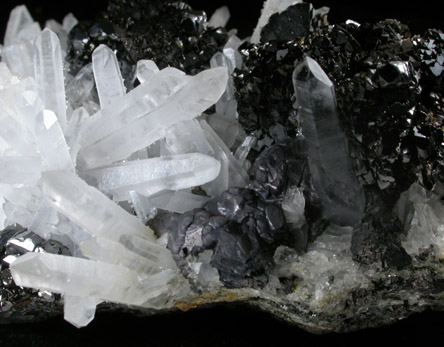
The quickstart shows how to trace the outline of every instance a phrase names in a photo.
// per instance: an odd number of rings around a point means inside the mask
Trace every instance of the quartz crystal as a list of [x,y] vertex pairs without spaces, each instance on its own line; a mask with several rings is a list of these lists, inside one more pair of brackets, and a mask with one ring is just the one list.
[[[84,166],[90,168],[108,164],[118,160],[124,159],[134,152],[148,146],[164,136],[166,128],[180,121],[196,117],[219,99],[225,88],[228,79],[225,68],[217,68],[204,71],[194,77],[180,76],[175,72],[166,82],[159,72],[157,84],[153,80],[148,84],[143,84],[126,95],[118,107],[110,109],[103,109],[100,114],[94,115],[85,127],[85,131],[82,135],[83,146],[79,153],[79,159]],[[106,121],[107,127],[101,126],[101,131],[97,131],[95,124],[102,124],[98,121]],[[156,90],[157,85],[167,90]],[[162,96],[158,100],[158,94]],[[141,93],[144,97],[140,98]]]
[[433,28],[418,36],[397,20],[360,24],[351,20],[336,26],[327,22],[328,8],[314,9],[310,3],[293,0],[267,0],[252,38],[238,38],[236,29],[225,29],[230,14],[227,7],[218,8],[208,22],[206,14],[178,1],[112,0],[96,22],[79,21],[70,13],[61,22],[48,18],[43,31],[23,5],[11,11],[0,56],[0,324],[46,319],[64,313],[64,318],[78,328],[88,325],[97,310],[130,311],[142,315],[178,309],[183,310],[219,302],[243,302],[269,312],[283,320],[317,333],[350,331],[392,323],[427,308],[443,309],[444,205],[443,95],[444,34]]
[[109,108],[114,101],[118,101],[121,96],[125,95],[125,89],[117,58],[113,51],[105,45],[101,45],[95,49],[92,55],[92,65],[101,108]]
[[218,176],[220,169],[220,163],[211,157],[197,153],[187,154],[133,161],[128,161],[123,163],[101,168],[83,171],[79,174],[88,182],[102,191],[111,193],[115,201],[129,200],[129,192],[134,191],[147,196],[151,195],[165,189],[172,189],[177,190],[199,186],[213,180]]
[[56,115],[63,131],[66,127],[67,123],[65,89],[62,58],[60,42],[56,34],[48,29],[44,29],[37,37],[34,44],[35,48],[34,61],[35,77],[39,95],[43,103],[44,109],[52,111]]
[[336,101],[333,84],[317,62],[306,56],[295,68],[293,79],[299,110],[303,135],[307,138],[310,171],[313,177],[313,183],[322,202],[324,217],[342,225],[355,225],[360,221],[365,205],[364,193],[353,171],[345,134],[341,129],[336,108]]

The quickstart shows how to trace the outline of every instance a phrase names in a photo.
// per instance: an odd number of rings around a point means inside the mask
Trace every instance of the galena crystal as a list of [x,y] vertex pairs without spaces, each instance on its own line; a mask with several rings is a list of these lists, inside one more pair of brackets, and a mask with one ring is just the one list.
[[407,27],[394,20],[362,25],[351,20],[342,25],[329,25],[326,20],[327,9],[296,0],[267,0],[252,38],[241,39],[225,28],[230,15],[227,7],[219,8],[208,21],[206,14],[178,1],[112,0],[100,23],[78,22],[71,13],[60,23],[48,19],[43,30],[23,5],[12,10],[1,51],[0,74],[0,254],[1,264],[0,323],[48,317],[64,311],[64,318],[76,327],[87,326],[103,303],[113,310],[125,306],[148,313],[175,308],[185,309],[214,302],[245,301],[314,332],[348,331],[392,322],[428,307],[442,309],[444,236],[443,205],[443,93],[444,34],[430,29],[423,37],[410,35]]

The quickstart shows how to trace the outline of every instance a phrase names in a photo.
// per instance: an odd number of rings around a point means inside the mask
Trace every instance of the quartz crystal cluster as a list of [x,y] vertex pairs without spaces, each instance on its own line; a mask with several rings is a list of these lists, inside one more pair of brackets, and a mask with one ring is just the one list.
[[246,302],[313,332],[347,331],[390,323],[427,308],[444,309],[444,203],[444,156],[443,119],[444,33],[433,28],[421,36],[413,36],[406,26],[394,20],[362,25],[352,20],[331,26],[327,20],[328,8],[314,9],[310,3],[294,0],[267,0],[251,37],[243,40],[224,28],[231,14],[224,6],[210,17],[180,1],[112,0],[98,22],[78,21],[69,13],[61,24],[49,19],[42,29],[23,5],[12,10],[0,54],[0,217],[1,297],[0,323],[30,321],[61,314],[76,327],[86,326],[94,317],[96,307],[104,310],[125,309],[147,313],[176,308],[184,310],[217,302]]

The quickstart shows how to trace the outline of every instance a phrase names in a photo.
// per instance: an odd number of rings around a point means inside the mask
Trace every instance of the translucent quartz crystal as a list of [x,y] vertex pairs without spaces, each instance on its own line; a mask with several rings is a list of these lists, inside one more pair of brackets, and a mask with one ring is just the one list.
[[40,32],[40,25],[33,20],[25,5],[21,5],[16,7],[11,11],[6,30],[4,41],[4,47],[2,51],[3,58],[7,63],[12,72],[23,77],[32,76],[34,75],[33,59],[33,41]]
[[51,111],[46,109],[42,109],[42,103],[37,93],[30,91],[24,91],[21,95],[17,95],[15,99],[16,107],[20,115],[23,122],[26,126],[33,134],[39,150],[43,163],[43,170],[65,170],[73,172],[74,168],[64,136],[56,115]]
[[87,326],[94,318],[97,305],[103,301],[99,299],[92,297],[83,297],[68,295],[64,295],[64,319],[76,327],[79,328]]
[[236,150],[235,154],[234,155],[242,167],[246,168],[246,159],[251,149],[255,144],[257,139],[253,136],[247,136],[242,143]]
[[125,95],[126,92],[116,55],[112,50],[105,45],[101,44],[95,49],[92,55],[92,65],[101,108],[109,107],[112,103],[117,101],[121,96]]
[[69,33],[74,26],[77,25],[78,21],[71,12],[64,17],[62,24],[64,30]]
[[16,7],[11,11],[7,25],[4,40],[4,45],[7,46],[11,45],[19,41],[20,36],[20,32],[32,25],[34,21],[26,7],[27,6],[21,5]]
[[203,71],[195,76],[180,76],[176,73],[170,78],[163,78],[162,70],[148,83],[143,83],[132,91],[124,96],[118,106],[102,110],[92,117],[91,121],[86,123],[82,135],[84,146],[79,153],[79,159],[83,166],[90,168],[106,165],[126,158],[132,153],[148,146],[165,135],[165,130],[170,126],[182,120],[192,119],[217,102],[225,89],[228,77],[225,68],[217,68]]
[[39,179],[42,168],[42,163],[40,157],[27,157],[23,156],[19,157],[14,157],[8,156],[6,157],[0,157],[0,182],[4,184],[35,184]]
[[211,27],[216,28],[221,27],[225,27],[230,17],[230,12],[228,7],[227,6],[223,6],[221,7],[216,9],[215,11],[210,18],[208,22],[208,26]]
[[305,199],[303,193],[303,189],[299,187],[289,187],[287,191],[281,205],[285,215],[288,224],[292,224],[297,227],[301,227],[305,220],[304,211],[305,213]]
[[60,255],[45,253],[36,253],[30,252],[21,256],[11,264],[10,268],[14,281],[18,286],[29,287],[68,295],[84,297],[97,297],[104,300],[131,305],[141,305],[150,298],[158,295],[167,289],[167,282],[173,278],[176,272],[172,270],[163,272],[149,278],[145,281],[140,281],[136,272],[127,268],[107,263]]
[[340,225],[354,225],[360,221],[365,205],[364,192],[353,171],[346,137],[340,126],[339,120],[336,108],[336,101],[333,83],[329,79],[318,63],[309,57],[305,57],[296,67],[293,75],[293,79],[301,124],[302,132],[308,143],[309,166],[314,186],[321,200],[324,217]]
[[91,234],[96,236],[103,237],[113,240],[118,241],[123,234],[134,234],[143,237],[154,238],[152,231],[147,227],[140,223],[137,218],[124,210],[95,188],[90,186],[74,174],[64,171],[49,171],[42,174],[41,183],[43,192],[50,204],[54,206],[57,210]]
[[55,20],[53,19],[49,19],[51,20],[47,20],[45,24],[45,28],[47,28],[56,34],[59,39],[61,50],[62,58],[65,58],[67,52],[68,42],[68,32],[66,32],[62,25]]
[[232,63],[233,67],[240,69],[241,69],[242,65],[242,57],[238,50],[238,49],[243,42],[240,38],[235,35],[232,35],[228,40],[225,45],[223,51],[224,54],[229,58]]
[[211,195],[220,193],[221,192],[229,187],[245,187],[249,181],[249,177],[247,173],[228,148],[220,138],[208,124],[205,120],[201,120],[199,123],[203,131],[205,137],[215,153],[215,157],[221,162],[222,167],[227,166],[227,188],[221,190],[222,187],[217,187],[213,186],[210,190],[212,193]]
[[302,0],[266,0],[264,4],[259,20],[250,40],[253,43],[260,43],[260,37],[261,31],[264,26],[268,24],[269,19],[273,14],[282,12],[288,8],[288,7],[296,4],[302,2]]
[[100,107],[94,100],[95,92],[95,84],[92,66],[92,64],[88,64],[83,67],[71,81],[67,84],[66,89],[66,94],[72,109],[76,109],[84,106],[90,115],[98,111]]
[[[227,116],[228,117],[237,118],[237,102],[234,96],[234,83],[231,74],[233,73],[235,66],[231,60],[222,52],[218,52],[210,59],[210,64],[212,68],[223,67],[227,69],[228,79],[226,88],[223,94],[216,104],[216,113]],[[230,53],[233,50],[229,49],[225,50]],[[232,57],[234,60],[234,53],[232,53]]]
[[155,207],[164,210],[173,212],[182,213],[189,211],[195,208],[201,208],[210,198],[203,196],[185,192],[179,191],[164,190],[149,197],[150,204]]
[[87,110],[83,107],[74,110],[68,122],[67,128],[65,132],[65,136],[72,162],[76,163],[77,154],[80,149],[80,129],[82,124],[89,116]]
[[8,146],[11,152],[17,155],[30,156],[37,156],[38,154],[35,146],[35,142],[31,134],[22,124],[17,121],[15,117],[8,116],[6,117],[0,118],[0,137]]
[[136,70],[137,78],[141,84],[142,83],[143,83],[150,80],[159,72],[159,69],[153,60],[138,60]]
[[229,117],[221,115],[216,113],[217,114],[208,115],[206,118],[208,123],[211,127],[218,135],[228,148],[232,148],[240,132],[240,125],[238,121],[233,117]]
[[158,257],[154,258],[154,261],[129,250],[121,243],[98,237],[94,237],[89,239],[85,240],[80,243],[81,253],[91,259],[97,260],[112,264],[124,266],[137,272],[139,276],[157,273],[165,268],[177,268],[171,255],[171,252],[164,247],[155,245],[150,241],[146,251],[153,250],[163,254],[161,260],[166,260],[166,262],[160,263]]
[[416,256],[433,245],[435,254],[441,257],[444,256],[444,206],[441,200],[442,194],[428,191],[415,182],[407,191],[403,192],[395,207],[395,212],[403,224],[407,233],[402,240],[402,245],[410,255]]
[[157,212],[157,210],[150,202],[148,197],[142,195],[134,191],[129,191],[130,198],[131,203],[138,218],[145,225],[150,219],[154,217]]
[[83,171],[79,174],[90,184],[96,186],[99,190],[111,193],[115,201],[130,200],[129,191],[135,191],[141,194],[148,196],[164,189],[178,190],[201,185],[211,181],[218,176],[220,169],[220,163],[213,158],[199,153],[192,153],[172,156],[125,162],[106,167]]
[[35,48],[34,60],[35,78],[38,89],[39,95],[43,103],[44,108],[53,111],[56,115],[63,131],[67,124],[66,107],[65,90],[62,59],[61,49],[59,39],[55,33],[48,29],[44,29],[37,37],[34,44]]

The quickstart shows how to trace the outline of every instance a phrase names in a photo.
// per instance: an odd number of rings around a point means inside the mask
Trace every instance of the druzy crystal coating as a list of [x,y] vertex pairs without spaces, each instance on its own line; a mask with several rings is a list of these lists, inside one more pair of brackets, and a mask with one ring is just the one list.
[[372,24],[350,22],[334,25],[327,24],[328,8],[314,9],[310,3],[299,1],[267,0],[252,37],[243,39],[224,28],[231,13],[222,6],[207,20],[207,14],[177,1],[112,0],[99,23],[78,21],[69,13],[61,23],[48,19],[43,30],[23,5],[12,10],[0,55],[0,194],[1,322],[53,316],[64,310],[64,319],[79,328],[88,324],[102,303],[112,309],[124,306],[150,313],[160,310],[192,307],[220,301],[245,301],[314,332],[346,331],[389,323],[426,307],[442,308],[442,258],[444,253],[443,188],[443,91],[444,35],[438,30],[428,30],[423,36],[411,35],[406,26],[392,19]]

